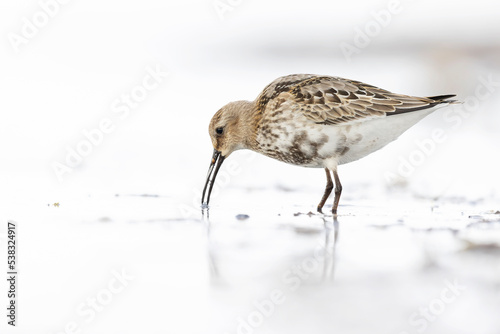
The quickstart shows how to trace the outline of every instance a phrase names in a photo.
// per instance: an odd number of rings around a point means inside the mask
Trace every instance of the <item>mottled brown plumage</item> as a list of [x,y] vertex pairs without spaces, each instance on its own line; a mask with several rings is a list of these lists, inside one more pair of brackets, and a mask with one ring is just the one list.
[[[222,163],[233,151],[240,149],[249,149],[290,164],[326,169],[328,177],[331,170],[335,180],[335,199],[332,211],[336,213],[342,187],[336,170],[338,165],[359,159],[379,149],[395,139],[414,124],[437,108],[457,101],[448,99],[455,95],[447,95],[431,97],[416,97],[393,93],[383,89],[357,81],[336,77],[307,74],[295,74],[278,78],[267,86],[254,101],[243,101],[231,102],[218,111],[211,120],[209,130],[214,152],[202,198],[202,204],[207,206],[215,177]],[[319,213],[332,188],[329,176],[326,190],[318,208]],[[208,186],[208,198],[203,201]]]
[[[256,100],[256,105],[259,113],[270,112],[277,108],[270,101],[283,99],[289,102],[290,106],[314,122],[328,124],[335,124],[344,123],[356,120],[407,112],[430,107],[440,103],[439,96],[434,99],[422,97],[414,97],[406,95],[392,93],[383,89],[357,81],[331,76],[320,76],[309,74],[295,74],[278,78],[266,87]],[[440,98],[450,98],[455,95],[446,95]]]

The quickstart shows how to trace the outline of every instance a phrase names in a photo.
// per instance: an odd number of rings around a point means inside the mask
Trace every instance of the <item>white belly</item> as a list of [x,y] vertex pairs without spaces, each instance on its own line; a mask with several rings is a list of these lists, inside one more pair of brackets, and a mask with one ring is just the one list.
[[297,113],[290,113],[278,120],[280,127],[273,127],[266,133],[260,134],[257,139],[261,147],[260,153],[285,162],[306,167],[335,169],[337,165],[348,163],[359,159],[378,150],[396,139],[404,132],[419,121],[437,109],[447,105],[443,104],[429,109],[384,117],[363,121],[359,121],[336,125],[323,125],[314,123]]
[[[341,131],[341,137],[336,144],[341,146],[345,143],[346,151],[338,157],[338,165],[343,164],[358,160],[380,149],[396,139],[403,133],[422,119],[432,113],[435,109],[430,107],[430,109],[402,114],[389,116],[343,127]],[[345,135],[345,142],[341,142]]]

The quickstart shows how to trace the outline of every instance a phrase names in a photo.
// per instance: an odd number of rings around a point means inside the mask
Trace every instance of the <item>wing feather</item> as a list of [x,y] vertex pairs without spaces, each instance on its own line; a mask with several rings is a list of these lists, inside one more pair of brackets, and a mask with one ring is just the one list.
[[[454,95],[449,95],[431,98],[411,96],[393,93],[383,89],[357,81],[337,77],[306,74],[296,74],[278,78],[266,87],[256,100],[257,109],[259,113],[273,112],[275,108],[291,108],[297,112],[301,112],[304,116],[317,123],[330,124],[339,124],[358,120],[381,117],[429,108],[441,103],[453,103],[453,100],[446,100]],[[268,103],[277,98],[285,99],[287,103]]]

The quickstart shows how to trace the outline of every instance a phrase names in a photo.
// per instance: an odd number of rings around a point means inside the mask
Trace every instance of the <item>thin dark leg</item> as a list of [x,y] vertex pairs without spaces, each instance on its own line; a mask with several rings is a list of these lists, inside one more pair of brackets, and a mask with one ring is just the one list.
[[320,202],[317,207],[317,211],[320,213],[322,213],[322,209],[325,203],[332,191],[333,187],[333,183],[331,177],[330,172],[328,168],[325,168],[327,178],[327,182],[324,194]]
[[333,174],[335,182],[335,195],[334,202],[332,210],[332,212],[335,216],[337,213],[337,209],[339,202],[342,190],[342,186],[336,170],[333,170]]

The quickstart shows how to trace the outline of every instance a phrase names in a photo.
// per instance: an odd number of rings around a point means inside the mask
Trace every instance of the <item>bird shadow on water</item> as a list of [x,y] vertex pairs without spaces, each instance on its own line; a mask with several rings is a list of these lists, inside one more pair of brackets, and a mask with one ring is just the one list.
[[[237,266],[244,266],[245,261],[250,260],[249,268],[242,268],[252,271],[251,274],[261,277],[268,275],[283,277],[293,277],[301,280],[301,284],[306,282],[310,284],[333,282],[336,268],[336,251],[339,238],[340,223],[338,217],[333,216],[321,216],[322,228],[318,228],[318,223],[310,228],[304,228],[303,224],[299,227],[293,223],[285,224],[270,224],[267,232],[272,234],[277,239],[287,239],[292,233],[292,242],[280,249],[279,255],[272,254],[273,239],[268,238],[261,242],[255,241],[255,236],[247,238],[251,224],[243,225],[230,224],[223,227],[210,220],[209,208],[202,210],[202,221],[207,243],[207,253],[211,283],[221,284],[230,283],[238,275],[244,275],[236,270],[230,271],[227,267],[233,267],[233,263],[228,263],[228,258],[234,261],[241,249],[236,246],[225,247],[235,241],[231,238],[239,238],[239,242],[246,244],[246,255],[242,257],[242,262],[234,263]],[[267,272],[264,265],[260,266],[260,261],[269,262],[269,257],[273,258],[274,263],[271,270]],[[225,229],[231,229],[232,233],[220,233]],[[293,246],[296,241],[299,247]]]

